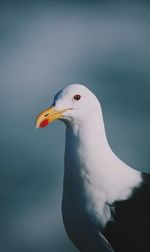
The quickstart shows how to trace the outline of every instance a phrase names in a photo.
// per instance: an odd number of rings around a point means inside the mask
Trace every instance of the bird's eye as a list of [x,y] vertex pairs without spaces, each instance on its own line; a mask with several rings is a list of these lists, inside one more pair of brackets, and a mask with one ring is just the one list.
[[73,99],[74,97],[74,100],[80,100],[81,96],[79,94],[75,94],[77,95],[74,95]]

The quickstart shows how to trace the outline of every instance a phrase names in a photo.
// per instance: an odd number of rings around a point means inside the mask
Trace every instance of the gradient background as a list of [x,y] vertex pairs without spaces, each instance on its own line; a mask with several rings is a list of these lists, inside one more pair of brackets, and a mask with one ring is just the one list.
[[116,154],[128,164],[139,170],[148,171],[150,167],[150,6],[147,1],[90,1],[73,1],[76,3],[54,1],[54,4],[50,1],[6,1],[0,1],[0,61],[1,67],[0,81],[1,85],[0,98],[0,140],[1,144],[0,159],[0,252],[60,252],[73,252],[77,251],[67,237],[62,223],[61,212],[61,205],[63,174],[64,137],[65,127],[61,122],[56,122],[42,130],[35,130],[34,125],[36,115],[43,109],[51,104],[53,95],[60,89],[71,83],[81,83],[87,85],[97,96],[101,100],[109,143]]

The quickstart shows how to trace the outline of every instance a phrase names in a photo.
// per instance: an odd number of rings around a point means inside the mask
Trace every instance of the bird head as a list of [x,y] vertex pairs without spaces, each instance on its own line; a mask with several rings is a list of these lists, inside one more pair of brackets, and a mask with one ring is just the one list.
[[64,121],[66,124],[69,123],[79,122],[84,120],[84,118],[92,118],[92,115],[97,112],[100,108],[100,106],[99,102],[94,94],[86,87],[82,85],[78,84],[71,84],[60,91],[54,96],[54,100],[53,101],[52,106],[51,106],[43,111],[37,116],[36,123],[36,127],[39,128],[45,127],[52,122],[58,119]]

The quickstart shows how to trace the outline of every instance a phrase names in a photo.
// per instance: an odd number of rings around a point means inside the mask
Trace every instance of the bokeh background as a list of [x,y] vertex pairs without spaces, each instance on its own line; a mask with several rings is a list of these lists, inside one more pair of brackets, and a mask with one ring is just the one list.
[[61,122],[56,122],[42,130],[35,130],[35,117],[43,109],[51,104],[53,95],[65,86],[71,83],[81,83],[87,85],[97,96],[101,100],[109,143],[116,154],[128,164],[136,169],[144,171],[150,171],[150,8],[149,1],[75,1],[47,1],[43,0],[29,1],[6,1],[0,1],[0,63],[1,67],[0,82],[1,87],[0,94],[0,141],[1,145],[0,154],[0,252],[77,252],[77,250],[67,237],[63,225],[61,215],[61,205],[63,174],[64,139],[65,127]]

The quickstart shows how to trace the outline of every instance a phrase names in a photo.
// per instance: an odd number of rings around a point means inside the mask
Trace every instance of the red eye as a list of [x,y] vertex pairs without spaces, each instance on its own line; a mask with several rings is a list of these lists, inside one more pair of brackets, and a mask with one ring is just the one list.
[[73,96],[74,100],[80,100],[81,96],[78,94],[77,93],[74,97]]

